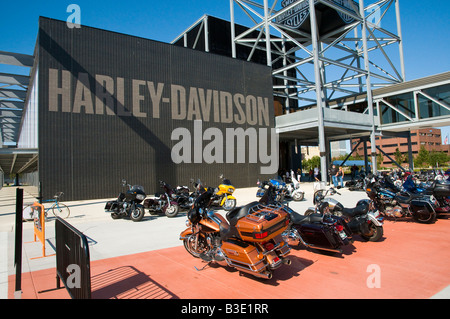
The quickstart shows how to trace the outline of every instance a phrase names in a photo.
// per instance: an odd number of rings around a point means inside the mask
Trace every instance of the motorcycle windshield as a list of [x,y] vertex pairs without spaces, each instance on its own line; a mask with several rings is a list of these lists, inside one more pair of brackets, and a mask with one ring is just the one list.
[[417,192],[417,189],[413,181],[409,178],[404,182],[403,187],[408,191],[413,192]]
[[232,184],[230,180],[228,179],[224,179],[222,183],[222,184],[230,186],[232,186]]
[[134,192],[138,191],[143,192],[144,192],[144,190],[143,186],[138,185],[134,185],[131,187],[131,191]]
[[284,181],[280,178],[276,178],[278,179],[270,179],[270,183],[274,186],[284,186],[286,185]]

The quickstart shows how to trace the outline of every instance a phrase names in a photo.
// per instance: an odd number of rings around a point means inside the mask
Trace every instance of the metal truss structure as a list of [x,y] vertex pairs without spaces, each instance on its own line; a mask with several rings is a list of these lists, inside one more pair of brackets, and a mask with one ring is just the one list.
[[[18,138],[18,134],[21,122],[25,99],[27,95],[27,91],[30,80],[29,76],[7,73],[0,73],[0,122],[1,140],[2,144],[10,144],[15,146]],[[0,51],[0,64],[10,65],[30,68],[33,66],[34,58],[33,56],[15,53]]]
[[[387,86],[405,81],[405,73],[401,30],[399,0],[384,0],[372,1],[366,6],[362,0],[230,0],[230,8],[233,57],[236,57],[236,45],[250,46],[253,50],[265,50],[267,59],[267,65],[272,67],[274,82],[274,95],[284,100],[285,114],[307,106],[318,106],[318,139],[322,168],[327,167],[325,130],[323,122],[324,110],[331,99],[367,92],[367,108],[364,112],[368,114],[374,119],[374,103],[372,95],[372,88]],[[253,26],[243,33],[236,34],[234,26],[238,16],[236,8],[241,10],[240,18],[246,18]],[[372,150],[372,162],[376,162],[375,133],[375,121],[372,120],[371,140]],[[392,49],[395,44],[398,49],[398,58],[394,61]],[[275,61],[282,61],[282,66],[274,69]],[[256,38],[251,36],[254,31],[260,32]],[[326,179],[326,172],[322,169],[322,179]]]
[[[236,34],[232,26],[233,57],[236,57],[236,44],[251,47],[253,51],[258,50],[267,51],[267,65],[274,66],[276,61],[282,61],[282,66],[273,70],[273,76],[283,83],[274,86],[274,94],[285,99],[286,112],[290,112],[290,100],[297,100],[298,107],[320,103],[314,93],[318,88],[322,95],[321,100],[326,105],[329,100],[342,96],[365,92],[372,88],[381,87],[405,81],[405,76],[399,6],[398,0],[379,0],[364,7],[364,0],[358,2],[347,0],[265,0],[259,1],[239,0],[230,0],[231,22],[233,26],[238,18],[236,7],[244,13],[239,15],[240,20],[246,19],[254,25],[241,34]],[[326,18],[324,12],[331,10],[336,11],[343,23],[330,22],[336,26],[327,27],[328,21],[322,21]],[[392,48],[396,45],[398,49],[398,56],[395,60]],[[255,31],[259,31],[259,36],[255,38],[250,36]],[[295,76],[290,75],[289,71],[295,71]],[[371,78],[370,85],[364,79]],[[391,13],[393,7],[396,13]],[[322,34],[321,29],[327,32]],[[396,30],[390,30],[393,26]]]

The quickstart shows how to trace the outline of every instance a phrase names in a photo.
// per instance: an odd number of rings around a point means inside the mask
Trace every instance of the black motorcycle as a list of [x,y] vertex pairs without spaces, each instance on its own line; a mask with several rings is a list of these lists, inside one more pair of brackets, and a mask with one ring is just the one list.
[[[173,190],[175,195],[175,200],[180,208],[186,210],[191,208],[195,201],[197,197],[196,193],[194,192],[191,193],[189,187],[187,186],[178,186]],[[193,183],[192,180],[191,183]]]
[[143,217],[145,212],[144,207],[140,203],[145,199],[146,195],[142,186],[138,185],[133,185],[127,184],[126,180],[122,180],[122,187],[127,187],[128,189],[125,193],[121,192],[116,200],[112,201],[108,201],[105,206],[105,211],[111,213],[111,217],[114,219],[129,217],[133,222],[141,221]]
[[[329,206],[329,213],[335,216],[343,217],[346,221],[353,234],[358,234],[365,240],[374,242],[380,240],[383,235],[383,218],[375,207],[372,200],[366,199],[359,200],[354,208],[346,208],[339,202],[333,198],[325,197],[328,195],[341,194],[333,188],[329,188],[328,190],[319,190],[314,193],[313,201],[316,206],[324,202],[327,202]],[[304,215],[308,215],[315,212],[312,210],[307,210]]]
[[176,196],[174,191],[169,184],[165,183],[164,181],[160,181],[160,186],[163,191],[162,193],[156,193],[155,197],[146,199],[144,202],[144,207],[149,210],[150,215],[156,215],[160,213],[164,214],[170,218],[177,216],[179,210],[179,206],[176,200]]
[[366,187],[367,181],[366,177],[364,173],[361,173],[359,178],[358,179],[349,181],[345,183],[345,187],[346,187],[351,191],[364,191]]
[[420,223],[434,223],[436,220],[436,212],[434,208],[438,204],[436,200],[433,200],[429,197],[425,197],[421,195],[415,195],[408,193],[395,193],[381,186],[377,178],[373,177],[370,183],[367,185],[366,192],[368,196],[373,202],[377,210],[386,217],[396,218],[411,217],[416,221]]
[[396,193],[402,193],[407,197],[409,193],[414,197],[427,197],[432,203],[435,199],[437,203],[434,208],[438,217],[444,215],[448,215],[450,212],[450,202],[448,198],[450,195],[450,183],[444,180],[435,180],[431,183],[420,183],[418,186],[413,179],[412,175],[408,175],[401,188],[395,184],[390,176],[383,176],[380,180],[380,184],[384,187]]
[[281,207],[289,214],[290,222],[288,228],[284,231],[282,235],[285,241],[292,247],[301,244],[307,248],[336,253],[343,253],[342,248],[352,242],[352,233],[350,229],[343,218],[336,216],[332,216],[328,211],[329,209],[327,201],[317,206],[316,212],[308,215],[300,215],[289,207],[276,201],[276,196],[274,187],[268,184],[264,185],[266,191],[260,201],[260,202],[266,205],[272,205],[276,207]]

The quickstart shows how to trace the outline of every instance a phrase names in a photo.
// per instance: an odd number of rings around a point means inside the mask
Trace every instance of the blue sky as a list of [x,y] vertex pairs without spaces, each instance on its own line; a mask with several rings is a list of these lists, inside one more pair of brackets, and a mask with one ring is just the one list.
[[[1,36],[0,41],[0,50],[4,51],[33,54],[38,28],[38,17],[43,16],[66,21],[68,17],[67,7],[71,4],[78,4],[81,9],[81,24],[165,42],[170,42],[204,14],[210,15],[229,20],[229,0],[183,0],[145,1],[133,0],[123,1],[49,0],[47,1],[2,1],[2,17],[0,21]],[[407,80],[411,80],[448,71],[450,71],[450,1],[446,0],[425,1],[421,0],[400,0],[401,17],[404,45],[406,76]],[[375,2],[374,0],[365,0],[366,5]],[[0,65],[0,72],[4,72],[5,68]],[[16,73],[21,73],[19,69]]]

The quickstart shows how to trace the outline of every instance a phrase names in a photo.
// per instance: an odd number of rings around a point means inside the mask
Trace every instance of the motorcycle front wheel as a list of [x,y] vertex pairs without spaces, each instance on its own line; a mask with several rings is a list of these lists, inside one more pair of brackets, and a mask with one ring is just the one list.
[[222,207],[223,207],[224,210],[229,211],[235,208],[236,206],[236,200],[234,199],[226,199]]
[[[204,235],[204,234],[199,233],[201,234],[195,235],[191,235],[187,238],[183,240],[183,243],[186,250],[193,256],[197,258],[200,258],[200,254],[208,252],[210,248]],[[196,242],[197,239],[197,244]]]
[[133,207],[132,209],[131,207],[130,218],[131,220],[135,222],[141,221],[144,216],[144,214],[145,212],[143,207]]
[[173,217],[177,216],[177,215],[179,211],[179,206],[177,204],[173,204],[173,202],[170,206],[166,206],[164,212],[166,216],[170,218]]

